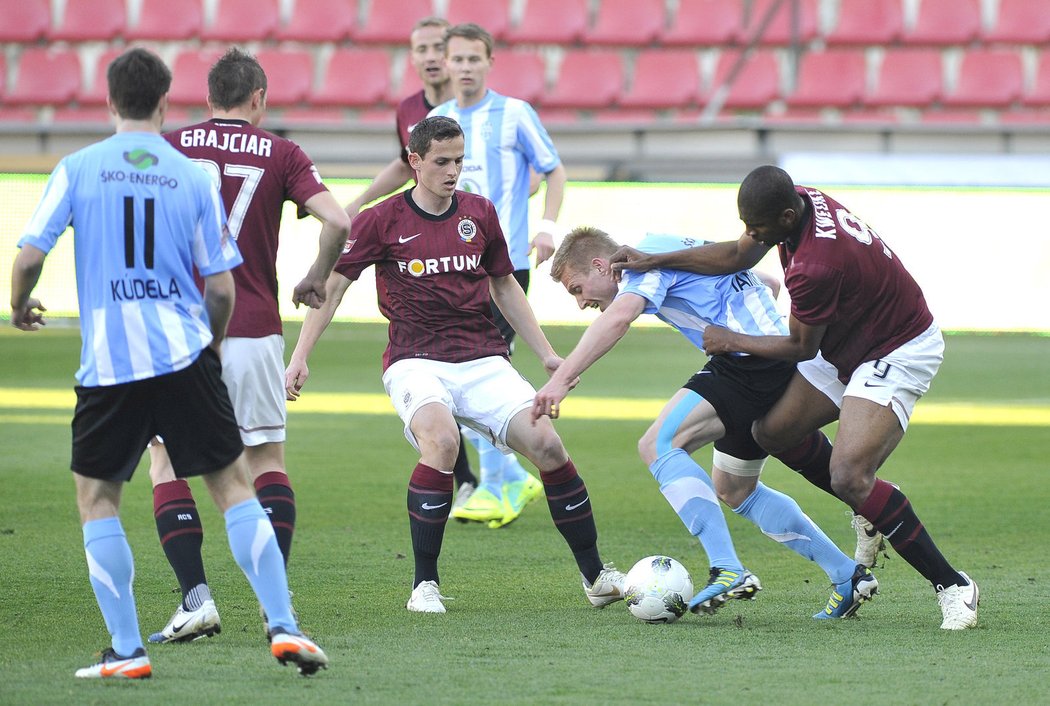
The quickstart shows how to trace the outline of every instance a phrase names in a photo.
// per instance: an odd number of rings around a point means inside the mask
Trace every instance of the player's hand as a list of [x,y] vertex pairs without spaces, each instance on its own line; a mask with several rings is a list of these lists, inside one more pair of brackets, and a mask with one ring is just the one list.
[[720,326],[713,325],[709,325],[704,328],[702,347],[706,355],[710,356],[729,353],[736,352],[732,345],[732,338],[734,334],[727,329]]
[[285,380],[286,400],[291,402],[296,400],[301,394],[301,389],[305,384],[309,376],[309,368],[305,361],[299,361],[293,358],[286,369],[285,374]]
[[638,271],[647,271],[653,267],[648,255],[629,246],[622,246],[611,255],[609,259],[612,277],[618,282],[621,280],[623,270],[628,269]]
[[554,242],[552,234],[540,230],[531,241],[529,253],[536,252],[536,266],[538,266],[553,256],[555,249]]
[[292,298],[293,303],[297,309],[300,304],[304,304],[313,309],[319,309],[324,303],[326,299],[325,279],[318,280],[307,277],[294,287]]
[[555,380],[550,380],[536,394],[531,412],[531,416],[533,424],[542,416],[546,416],[556,420],[560,414],[560,402],[566,397],[570,388],[566,385]]
[[12,309],[11,320],[12,325],[20,330],[29,331],[35,331],[41,326],[46,326],[46,321],[44,320],[42,312],[47,311],[38,299],[31,298],[26,301],[25,307],[15,308]]

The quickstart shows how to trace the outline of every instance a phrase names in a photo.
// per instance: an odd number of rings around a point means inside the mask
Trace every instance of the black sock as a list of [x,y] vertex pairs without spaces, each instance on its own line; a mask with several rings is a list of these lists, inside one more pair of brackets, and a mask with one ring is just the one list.
[[479,484],[476,476],[472,473],[466,448],[469,443],[465,437],[461,434],[459,452],[453,470],[457,488],[464,483],[470,483],[476,488]]
[[440,583],[437,564],[441,549],[444,531],[451,508],[453,485],[453,476],[420,463],[414,469],[408,486],[407,505],[415,566],[413,588],[423,581],[432,581]]
[[812,484],[834,497],[838,497],[831,487],[830,472],[830,460],[833,447],[829,439],[823,432],[818,430],[810,434],[796,447],[774,455],[783,464],[797,472]]
[[295,495],[286,473],[273,471],[261,474],[254,482],[257,497],[272,524],[280,550],[283,556],[285,565],[288,563],[296,521],[296,512]]
[[179,583],[184,602],[191,590],[201,584],[207,584],[201,553],[203,530],[193,496],[186,481],[181,479],[160,484],[153,488],[155,521],[162,547]]
[[965,585],[965,581],[951,566],[940,552],[910,506],[910,502],[902,492],[890,483],[877,478],[874,488],[865,502],[857,511],[875,526],[893,546],[894,550],[934,586]]
[[569,546],[575,558],[581,573],[590,585],[602,571],[603,566],[597,547],[597,532],[587,489],[571,460],[556,470],[540,473],[552,517],[557,528]]

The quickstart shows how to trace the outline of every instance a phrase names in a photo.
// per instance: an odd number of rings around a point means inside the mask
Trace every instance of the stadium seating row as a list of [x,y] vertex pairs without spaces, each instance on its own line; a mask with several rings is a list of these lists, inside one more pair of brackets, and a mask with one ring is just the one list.
[[[802,53],[795,81],[782,68],[791,60],[788,52],[764,48],[743,56],[736,48],[719,51],[710,77],[704,76],[705,53],[682,49],[647,49],[636,53],[629,76],[622,52],[608,49],[571,49],[561,55],[553,82],[549,85],[543,51],[507,50],[500,53],[489,81],[494,89],[550,109],[597,110],[613,106],[650,109],[692,108],[708,104],[717,88],[734,79],[722,97],[728,110],[760,110],[780,99],[790,108],[933,107],[1006,109],[1012,106],[1050,106],[1050,48],[1040,53],[1033,75],[1027,79],[1021,50],[1005,48],[975,48],[963,53],[950,82],[945,80],[947,64],[942,50],[901,48],[882,51],[836,48]],[[420,86],[411,70],[401,70],[401,80],[393,81],[392,53],[384,48],[339,48],[327,53],[316,71],[313,52],[302,49],[275,46],[256,53],[269,76],[268,103],[275,108],[296,106],[364,108],[394,104]],[[31,46],[22,50],[12,84],[6,90],[0,79],[0,104],[16,107],[71,104],[83,108],[103,106],[106,92],[105,69],[122,48],[110,47],[94,58],[93,80],[83,82],[80,54],[74,49]],[[207,71],[222,49],[185,49],[174,55],[171,100],[175,106],[195,107],[204,105]],[[8,70],[0,63],[0,77]]]
[[818,0],[600,0],[592,14],[590,0],[525,0],[519,17],[512,17],[513,0],[411,0],[359,2],[355,0],[294,0],[287,17],[282,17],[281,0],[215,0],[213,13],[205,13],[205,0],[93,0],[66,0],[61,18],[52,18],[51,0],[0,0],[0,42],[147,40],[162,41],[196,40],[224,42],[265,41],[342,42],[349,40],[364,44],[401,44],[408,24],[441,9],[452,22],[475,21],[486,27],[499,41],[515,44],[650,46],[723,46],[748,43],[754,38],[765,47],[818,40],[830,45],[888,45],[898,43],[929,46],[966,45],[974,42],[1036,45],[1050,41],[1050,15],[1043,0],[997,0],[994,18],[985,23],[980,0],[920,0],[913,18],[906,17],[909,0],[834,0],[823,13]]

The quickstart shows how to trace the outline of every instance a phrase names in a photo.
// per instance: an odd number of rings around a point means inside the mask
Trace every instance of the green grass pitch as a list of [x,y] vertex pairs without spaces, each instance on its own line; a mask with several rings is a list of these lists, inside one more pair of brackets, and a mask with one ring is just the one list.
[[[302,625],[328,652],[332,668],[307,681],[275,663],[265,646],[255,598],[229,554],[222,522],[198,480],[192,481],[205,524],[205,566],[224,623],[221,635],[191,644],[150,647],[155,677],[143,683],[80,682],[72,675],[109,641],[88,580],[68,461],[72,387],[80,343],[76,329],[53,326],[37,335],[0,331],[0,488],[0,704],[284,703],[451,704],[869,703],[873,704],[1050,703],[1050,498],[1047,471],[1050,448],[1050,338],[1034,336],[950,336],[944,365],[922,407],[953,412],[915,424],[880,475],[901,485],[945,555],[979,582],[982,598],[979,628],[959,633],[939,631],[940,615],[933,590],[892,550],[877,570],[882,592],[853,619],[829,624],[811,619],[828,598],[829,585],[819,568],[767,539],[748,523],[727,512],[739,554],[766,587],[755,602],[734,602],[714,616],[687,616],[671,626],[642,625],[619,604],[597,612],[585,601],[574,564],[542,501],[531,506],[516,523],[501,531],[449,522],[442,557],[442,592],[454,597],[445,616],[409,614],[405,609],[413,567],[404,500],[407,477],[416,459],[388,405],[369,414],[292,409],[287,454],[300,512],[289,575]],[[591,370],[567,402],[557,426],[590,490],[604,558],[625,570],[640,557],[662,552],[680,559],[702,583],[707,559],[666,503],[635,452],[636,441],[649,423],[637,415],[599,420],[571,412],[574,397],[665,399],[703,362],[698,353],[670,329],[641,328]],[[175,581],[157,541],[144,465],[124,494],[122,518],[136,557],[136,595],[143,634],[162,628],[178,601]],[[304,400],[322,393],[381,393],[380,362],[386,328],[375,324],[335,324],[318,346]],[[855,541],[844,507],[775,462],[768,463],[763,482],[794,496],[805,511],[849,554]],[[522,345],[514,362],[536,384],[543,376],[532,354]],[[582,329],[549,328],[554,347],[567,354]],[[696,456],[709,468],[710,449]],[[288,327],[289,352],[298,328]]]

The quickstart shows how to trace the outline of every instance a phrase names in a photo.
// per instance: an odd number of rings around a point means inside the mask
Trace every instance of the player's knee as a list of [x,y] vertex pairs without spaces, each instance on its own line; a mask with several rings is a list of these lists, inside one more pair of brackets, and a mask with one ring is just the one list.
[[752,426],[752,435],[760,447],[770,454],[775,454],[787,450],[793,446],[785,430],[776,428],[771,425],[764,419],[759,419],[754,422]]
[[564,464],[568,457],[563,443],[551,425],[550,429],[543,429],[537,424],[538,433],[530,440],[529,458],[539,469],[554,468]]
[[847,464],[833,464],[831,468],[831,486],[836,495],[856,510],[863,503],[871,489],[871,482],[864,470],[853,465]]

